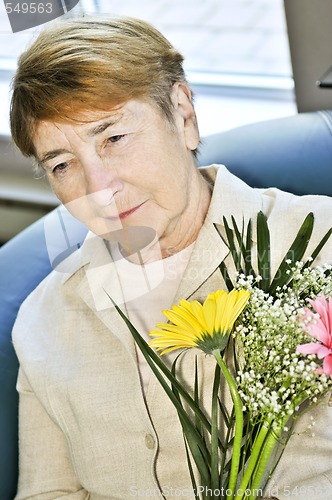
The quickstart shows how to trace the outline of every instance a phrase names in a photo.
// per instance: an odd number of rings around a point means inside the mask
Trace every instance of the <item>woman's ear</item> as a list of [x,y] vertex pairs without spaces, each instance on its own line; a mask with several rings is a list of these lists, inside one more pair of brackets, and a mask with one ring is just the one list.
[[188,85],[184,82],[176,82],[173,86],[171,94],[171,97],[175,112],[175,116],[181,119],[175,121],[183,128],[184,136],[187,147],[191,150],[195,150],[198,146],[199,142],[199,133],[196,116],[192,100],[192,94]]

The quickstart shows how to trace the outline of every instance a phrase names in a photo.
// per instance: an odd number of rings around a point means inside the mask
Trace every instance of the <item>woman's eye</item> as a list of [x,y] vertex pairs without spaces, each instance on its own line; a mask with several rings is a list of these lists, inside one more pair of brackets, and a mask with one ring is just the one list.
[[115,135],[108,138],[108,142],[114,143],[120,141],[124,136],[124,134],[120,134],[122,135]]
[[66,162],[62,162],[64,163],[61,163],[57,165],[52,169],[52,173],[62,172],[62,171],[66,170],[67,166],[68,168],[68,163]]

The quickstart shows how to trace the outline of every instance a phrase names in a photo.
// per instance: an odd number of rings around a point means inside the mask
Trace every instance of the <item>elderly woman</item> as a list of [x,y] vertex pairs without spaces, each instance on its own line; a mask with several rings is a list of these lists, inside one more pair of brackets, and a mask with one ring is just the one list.
[[[20,475],[17,499],[127,499],[133,496],[193,498],[181,430],[176,412],[139,353],[125,325],[111,304],[110,295],[123,309],[144,338],[158,321],[163,321],[162,311],[180,298],[203,300],[210,291],[226,287],[218,266],[223,261],[230,263],[229,251],[219,234],[224,234],[223,217],[250,220],[261,210],[267,215],[272,234],[272,266],[275,270],[307,213],[314,210],[316,222],[308,256],[329,226],[332,201],[323,197],[297,197],[271,189],[262,191],[251,189],[221,166],[197,169],[195,158],[200,139],[191,94],[182,67],[183,58],[161,34],[145,22],[132,19],[85,18],[57,23],[43,31],[29,49],[21,56],[14,81],[11,114],[12,136],[23,154],[32,157],[45,172],[54,192],[71,213],[86,224],[90,232],[82,247],[70,257],[65,273],[55,269],[23,304],[12,336],[20,362],[18,386],[20,397]],[[293,434],[265,494],[283,499],[304,497],[297,484],[308,488],[307,500],[330,498],[332,493],[331,447],[328,441],[328,422],[332,413],[326,404],[308,413],[317,420],[317,436]],[[181,361],[182,380],[192,385],[193,357],[189,352]],[[205,367],[201,378],[202,390],[210,384],[211,371],[201,352],[199,360]],[[299,433],[308,426],[309,414],[299,420]],[[332,248],[329,243],[319,258],[327,262]]]

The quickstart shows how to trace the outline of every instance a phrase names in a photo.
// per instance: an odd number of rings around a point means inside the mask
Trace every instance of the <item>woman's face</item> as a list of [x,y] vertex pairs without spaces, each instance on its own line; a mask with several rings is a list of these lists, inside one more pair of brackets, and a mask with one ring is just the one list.
[[198,133],[194,113],[187,88],[180,83],[173,87],[172,98],[175,108],[174,115],[175,127],[171,125],[155,106],[145,101],[132,100],[113,111],[87,113],[80,122],[66,122],[42,121],[37,128],[34,140],[37,157],[45,171],[55,194],[74,216],[80,220],[96,234],[102,235],[131,226],[145,226],[154,230],[159,240],[185,227],[182,222],[194,220],[196,213],[193,206],[193,196],[196,204],[201,187],[202,179],[197,170],[192,152],[198,145]]

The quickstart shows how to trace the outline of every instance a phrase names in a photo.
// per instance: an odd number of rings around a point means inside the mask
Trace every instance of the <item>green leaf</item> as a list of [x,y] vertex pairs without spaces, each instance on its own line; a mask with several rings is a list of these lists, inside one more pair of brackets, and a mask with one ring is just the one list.
[[251,248],[252,242],[252,224],[250,218],[247,227],[246,236],[245,238],[244,225],[244,220],[243,220],[241,233],[237,225],[235,218],[232,215],[231,219],[236,237],[239,249],[239,253],[244,263],[236,269],[240,272],[244,268],[246,274],[255,276],[252,266],[252,252]]
[[329,229],[329,230],[322,239],[315,249],[311,255],[311,257],[312,261],[309,260],[305,265],[305,267],[310,266],[311,262],[314,261],[321,251],[329,239],[332,233],[332,228]]
[[[221,455],[220,472],[220,486],[224,486],[226,489],[229,481],[229,475],[231,467],[231,457],[227,464],[226,463],[227,454],[226,453],[227,449],[232,445],[232,432],[234,428],[235,424],[235,409],[233,404],[231,414],[227,417],[227,421],[225,418],[225,422],[227,429],[226,435],[224,440],[224,444],[225,452]],[[220,401],[220,408],[224,416],[225,408]],[[223,479],[225,480],[223,485]]]
[[[185,442],[189,447],[199,472],[203,481],[205,482],[206,486],[210,486],[210,474],[209,465],[211,461],[210,453],[208,449],[200,420],[195,416],[195,426],[188,426],[187,422],[183,420],[182,416],[178,411],[178,415],[182,426]],[[178,400],[179,405],[183,408],[181,398],[179,392],[172,383],[172,390],[175,396]],[[176,377],[176,364],[182,353],[180,353],[173,362],[171,371],[173,376]],[[195,436],[192,432],[192,427],[195,427],[201,439],[200,446],[197,446],[197,442],[195,440]],[[188,454],[187,459],[189,470],[192,469],[190,457]],[[195,368],[195,384],[196,386],[197,370],[197,359],[196,357]],[[196,388],[195,390],[195,400],[198,406],[199,402],[198,397],[198,391],[196,400]]]
[[[199,389],[198,374],[197,355],[195,358],[195,372],[194,391],[194,400],[197,406],[199,407]],[[199,419],[195,413],[195,420],[196,428],[200,431],[198,432],[202,433],[202,427],[201,423]]]
[[[187,443],[185,441],[185,446],[187,461],[188,466],[191,480],[195,498],[199,500],[200,497],[199,497],[197,485],[191,461]],[[205,500],[205,494],[203,497],[203,500]]]
[[291,279],[291,275],[287,272],[297,261],[301,261],[310,240],[312,234],[314,223],[314,218],[313,213],[309,213],[306,217],[299,230],[291,246],[282,260],[269,289],[269,293],[273,295],[276,291],[277,287],[282,287],[288,284]]
[[[228,244],[236,270],[240,273],[244,273],[241,265],[241,260],[240,253],[236,246],[233,233],[229,226],[225,217],[223,217],[223,221],[226,233]],[[234,231],[235,233],[235,229],[234,227]]]
[[252,241],[252,223],[250,219],[247,226],[247,228],[246,239],[244,257],[245,267],[245,271],[247,275],[253,275],[255,278],[255,273],[252,266],[252,247],[251,249]]
[[[242,257],[245,263],[244,257],[245,258],[246,249],[244,241],[244,221],[243,219],[241,233],[237,225],[235,218],[231,215],[231,219],[233,227],[234,232],[236,237],[237,243],[239,249],[238,252],[240,262]],[[241,268],[243,268],[242,264],[241,263]]]
[[219,269],[222,275],[226,285],[226,286],[229,292],[230,291],[234,288],[234,285],[230,277],[226,266],[224,262],[222,261],[219,266]]
[[259,287],[265,291],[269,288],[271,276],[270,265],[270,235],[268,226],[266,218],[262,211],[260,211],[257,216],[257,257],[258,273],[262,278],[259,283]]
[[195,428],[189,418],[187,418],[183,415],[187,415],[185,411],[181,412],[178,412],[179,418],[182,426],[186,441],[187,441],[190,451],[195,462],[201,478],[201,482],[209,488],[211,483],[210,470],[209,466],[211,462],[210,454],[206,454],[206,449],[205,442],[202,446],[202,437],[198,435]]
[[[257,285],[262,289],[272,295],[276,293],[277,288],[289,284],[293,278],[288,271],[297,261],[301,261],[306,250],[312,234],[314,222],[313,212],[308,214],[302,224],[292,244],[283,258],[271,283],[271,264],[270,233],[266,217],[261,210],[257,215],[257,264],[258,272],[263,279]],[[247,226],[246,238],[244,238],[244,230],[240,231],[233,216],[232,215],[231,220],[234,230],[234,234],[224,216],[223,219],[227,240],[223,239],[230,251],[237,272],[243,273],[243,265],[245,270],[245,274],[256,276],[252,263],[252,252],[251,243],[252,225],[250,219]],[[304,267],[308,267],[311,263],[319,254],[326,243],[332,235],[332,227],[324,236],[311,255],[311,259],[306,262]],[[218,265],[224,279],[228,291],[231,291],[235,286],[231,279],[227,267],[223,261]]]
[[[252,243],[252,224],[250,219],[248,223],[246,234],[246,239],[244,236],[244,227],[242,227],[241,233],[233,216],[232,218],[232,222],[236,239],[235,241],[233,233],[224,217],[224,224],[228,241],[223,240],[228,247],[231,253],[235,268],[238,273],[243,273],[243,266],[247,275],[256,276],[252,266],[252,251],[251,247]],[[234,284],[231,279],[227,268],[224,262],[221,262],[219,266],[220,271],[224,279],[228,291],[230,291],[234,288]],[[217,230],[216,224],[215,226]]]

